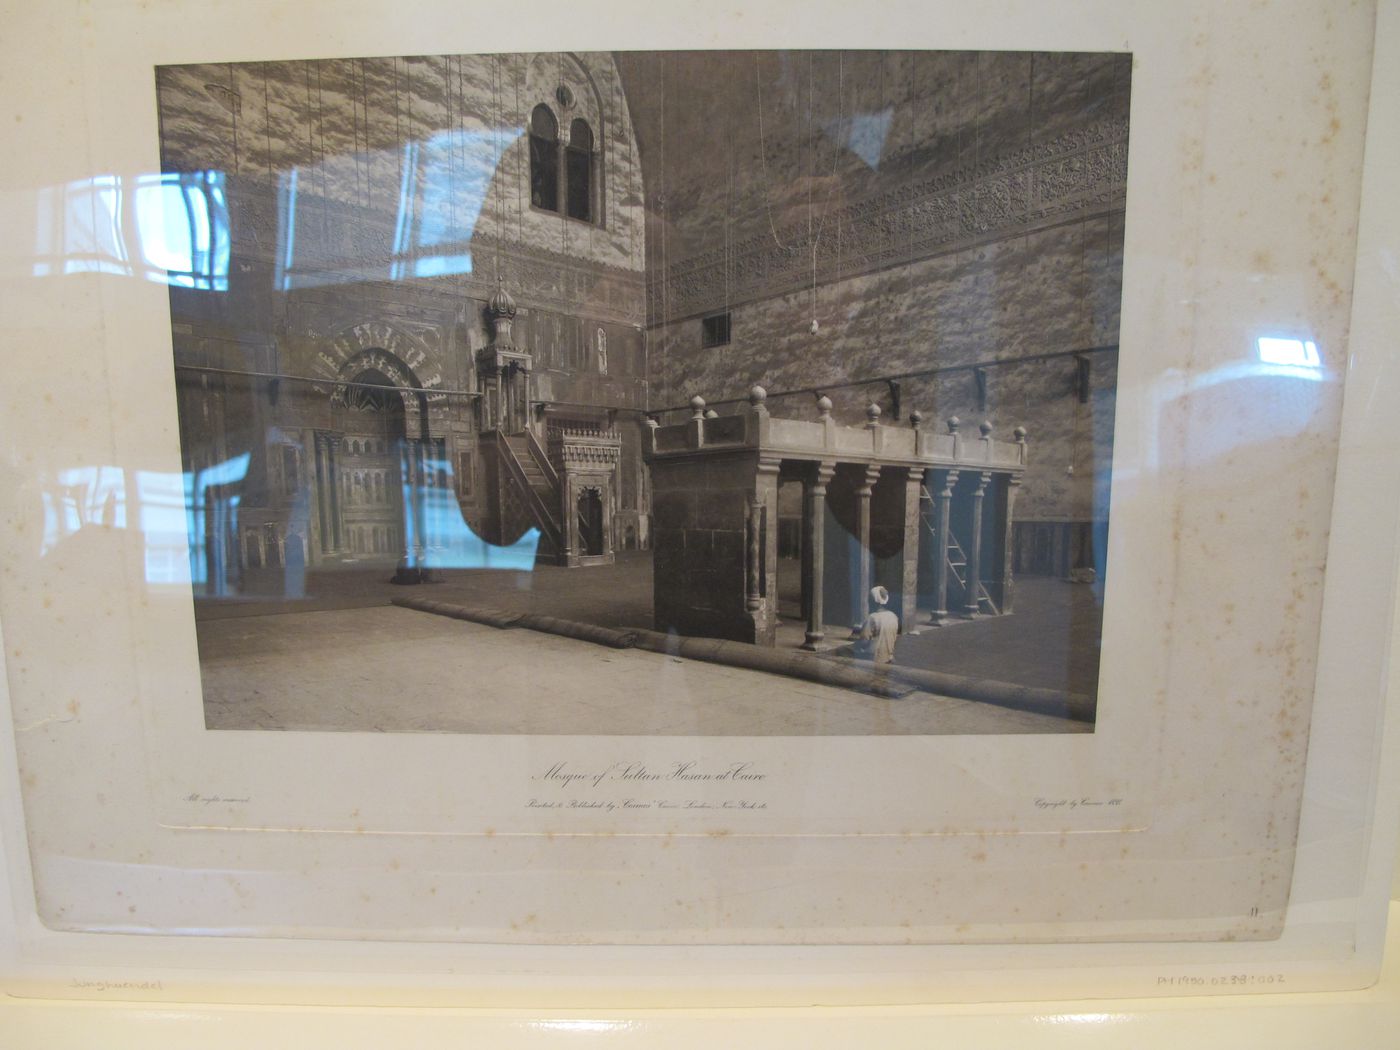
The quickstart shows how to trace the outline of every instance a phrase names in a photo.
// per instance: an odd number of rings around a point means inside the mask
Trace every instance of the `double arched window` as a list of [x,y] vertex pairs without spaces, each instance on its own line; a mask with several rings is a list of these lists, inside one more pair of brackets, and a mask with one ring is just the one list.
[[596,162],[593,131],[586,120],[578,117],[571,122],[567,143],[561,143],[558,120],[546,104],[540,104],[532,111],[529,132],[530,178],[532,205],[539,209],[562,214],[573,219],[593,223],[598,221]]

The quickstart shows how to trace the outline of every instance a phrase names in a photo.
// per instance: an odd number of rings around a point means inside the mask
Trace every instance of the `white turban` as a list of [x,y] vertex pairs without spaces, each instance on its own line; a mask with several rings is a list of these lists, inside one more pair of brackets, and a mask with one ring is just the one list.
[[880,605],[888,604],[890,598],[889,593],[885,587],[877,585],[871,590],[870,595],[874,602]]

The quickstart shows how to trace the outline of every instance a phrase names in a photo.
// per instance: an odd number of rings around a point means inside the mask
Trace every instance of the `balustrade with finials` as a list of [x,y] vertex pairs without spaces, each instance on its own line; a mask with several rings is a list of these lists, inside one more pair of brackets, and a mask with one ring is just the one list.
[[834,421],[831,400],[820,396],[814,421],[771,416],[762,386],[753,388],[747,406],[729,415],[714,415],[702,397],[693,397],[687,421],[665,427],[650,418],[643,441],[653,487],[654,597],[657,629],[774,644],[777,621],[777,492],[780,481],[802,483],[802,607],[808,619],[803,647],[816,649],[824,645],[827,617],[857,622],[868,613],[870,589],[877,583],[889,590],[906,630],[916,629],[920,607],[930,610],[930,623],[1010,612],[1012,589],[1008,552],[1014,499],[1027,458],[1026,431],[1017,427],[1012,442],[995,439],[991,422],[982,422],[975,437],[965,435],[955,417],[941,434],[923,426],[921,413],[911,412],[907,426],[885,424],[878,404],[868,405],[864,426],[843,426]]

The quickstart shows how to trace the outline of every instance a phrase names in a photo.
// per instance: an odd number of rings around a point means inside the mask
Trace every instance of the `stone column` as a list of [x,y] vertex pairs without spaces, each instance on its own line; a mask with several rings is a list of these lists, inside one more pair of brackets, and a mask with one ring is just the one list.
[[924,469],[915,467],[908,470],[905,488],[902,559],[902,593],[901,624],[906,634],[915,635],[919,633],[916,623],[917,615],[920,525],[920,497],[923,483]]
[[979,614],[980,566],[982,543],[983,504],[986,489],[992,477],[990,472],[981,472],[978,476],[978,484],[973,493],[971,535],[967,552],[965,606],[962,614],[964,618],[972,618]]
[[824,587],[826,494],[828,485],[835,472],[835,462],[824,461],[815,465],[814,476],[807,482],[805,495],[804,550],[803,580],[807,605],[808,623],[802,649],[817,651],[824,638]]
[[425,440],[413,440],[411,444],[413,448],[415,483],[412,489],[415,541],[413,556],[413,565],[424,573],[428,540],[426,525],[425,503],[428,497],[427,488],[430,482],[426,468]]
[[327,470],[329,485],[329,499],[331,534],[330,551],[337,554],[344,552],[344,532],[340,499],[339,468],[337,464],[337,451],[344,439],[334,435],[325,438]]
[[566,469],[561,487],[562,495],[561,524],[563,551],[559,552],[561,563],[567,566],[576,566],[576,556],[580,551],[580,543],[576,486],[576,476]]
[[756,494],[750,498],[747,511],[746,601],[745,608],[757,622],[762,605],[761,584],[762,518],[763,507],[759,496]]
[[316,524],[315,534],[318,541],[315,548],[315,554],[318,560],[323,553],[328,553],[331,545],[331,533],[329,499],[329,493],[331,482],[326,463],[326,439],[320,432],[313,435],[313,460],[312,473],[316,503],[314,519]]
[[318,560],[321,547],[320,536],[320,485],[318,476],[319,442],[315,429],[303,429],[300,435],[302,452],[298,459],[298,490],[293,503],[294,518],[298,507],[305,507],[305,517],[302,531],[304,535],[304,565],[310,567]]
[[505,433],[513,435],[521,433],[524,428],[523,414],[521,410],[522,399],[521,392],[522,382],[521,373],[516,363],[512,361],[506,365],[502,379],[502,429]]
[[949,620],[947,605],[948,561],[947,557],[952,496],[959,474],[958,470],[945,470],[943,474],[943,484],[935,496],[935,526],[931,540],[933,549],[935,585],[934,606],[929,622],[933,626],[944,626]]
[[407,571],[412,565],[413,529],[414,525],[412,509],[413,494],[416,483],[412,453],[412,441],[406,438],[399,441],[397,448],[399,463],[399,487],[400,493],[399,522],[400,570]]
[[[1022,480],[1021,474],[1014,473],[1007,476],[1007,484],[1005,506],[1003,584],[1002,591],[1001,614],[1013,612],[1015,594],[1014,565],[1015,556],[1014,539],[1014,507]],[[1027,430],[1023,427],[1016,427],[1013,433],[1018,449],[1018,462],[1024,466],[1027,456]]]
[[1013,570],[1014,560],[1014,506],[1022,479],[1019,474],[1012,474],[1007,476],[1004,529],[1004,556],[1000,612],[1004,615],[1013,611],[1015,586]]
[[606,557],[608,565],[615,562],[614,526],[613,507],[617,494],[612,473],[598,476],[598,484],[602,509],[602,555]]
[[858,604],[859,618],[862,622],[869,613],[870,593],[872,586],[872,557],[871,499],[873,488],[879,477],[881,469],[880,465],[872,464],[866,467],[863,482],[857,491],[859,502],[859,540]]
[[780,459],[762,455],[756,463],[754,490],[750,503],[749,556],[749,589],[745,606],[753,618],[754,640],[756,644],[772,646],[775,640],[777,597],[777,526]]

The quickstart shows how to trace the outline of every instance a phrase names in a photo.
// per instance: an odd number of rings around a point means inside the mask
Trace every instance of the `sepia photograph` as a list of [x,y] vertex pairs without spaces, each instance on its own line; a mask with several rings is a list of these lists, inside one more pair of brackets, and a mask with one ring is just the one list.
[[[712,736],[1091,733],[1096,722],[1121,298],[1131,62],[1129,54],[838,50],[488,54],[161,66],[156,70],[166,259],[195,616],[207,728]],[[667,689],[668,662],[691,661],[687,690]]]
[[71,25],[61,65],[16,51],[14,89],[35,95],[15,128],[10,344],[26,366],[7,398],[13,509],[2,536],[0,606],[14,742],[18,855],[30,857],[32,928],[59,940],[155,945],[194,965],[299,939],[309,968],[402,958],[477,987],[492,973],[651,981],[663,997],[713,982],[747,995],[792,962],[791,1002],[863,973],[872,998],[1171,992],[1191,972],[1348,981],[1369,965],[1352,912],[1376,804],[1374,743],[1393,606],[1391,497],[1383,317],[1363,307],[1383,262],[1358,230],[1370,186],[1373,17],[1358,9],[1037,5],[826,11],[808,27],[750,10],[611,19],[599,33],[594,10],[520,12],[488,40],[460,4],[428,0],[409,17],[307,1],[262,18],[227,0],[134,7],[100,0]]

